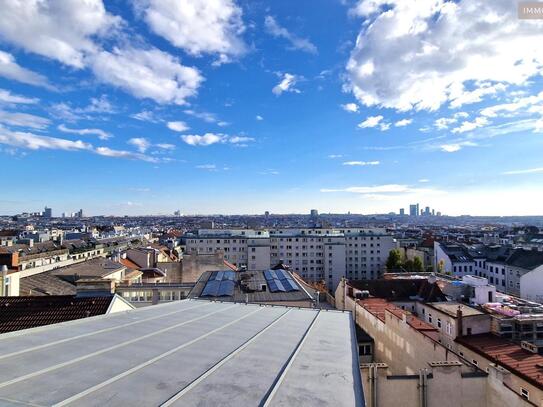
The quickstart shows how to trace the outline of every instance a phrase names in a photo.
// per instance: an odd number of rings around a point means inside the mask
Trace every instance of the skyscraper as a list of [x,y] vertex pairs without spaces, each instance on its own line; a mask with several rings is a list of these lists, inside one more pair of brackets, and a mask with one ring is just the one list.
[[400,208],[399,212],[400,216],[404,216],[405,214],[405,210],[404,208]]
[[44,209],[43,216],[45,218],[51,218],[52,216],[52,208],[50,208],[46,206]]
[[410,208],[409,212],[410,216],[419,216],[419,205],[418,203],[416,204],[412,204],[408,207]]

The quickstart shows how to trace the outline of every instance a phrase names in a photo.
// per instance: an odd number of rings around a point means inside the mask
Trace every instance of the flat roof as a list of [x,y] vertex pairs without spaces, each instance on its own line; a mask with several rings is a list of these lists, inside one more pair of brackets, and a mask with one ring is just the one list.
[[478,310],[465,304],[453,301],[447,302],[436,302],[428,303],[426,304],[437,310],[456,318],[457,316],[457,311],[459,307],[461,308],[463,317],[466,317],[480,315],[485,315],[485,313]]
[[189,406],[202,405],[243,406],[281,406],[285,405],[308,406],[364,406],[355,330],[350,312],[331,311],[196,300],[183,300],[134,310],[0,335],[0,405],[74,405],[78,406],[103,405]]

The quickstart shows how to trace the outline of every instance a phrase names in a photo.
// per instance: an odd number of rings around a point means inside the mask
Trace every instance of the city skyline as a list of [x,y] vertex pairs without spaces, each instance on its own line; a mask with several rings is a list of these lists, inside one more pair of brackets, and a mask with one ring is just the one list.
[[[205,8],[206,0],[180,2],[185,8],[149,0],[132,2],[94,0],[76,6],[69,3],[49,8],[34,2],[6,4],[0,19],[0,156],[5,168],[12,170],[9,192],[0,197],[0,214],[12,214],[52,207],[56,216],[83,208],[90,215],[139,215],[181,213],[217,214],[308,213],[312,207],[323,213],[388,213],[417,202],[450,215],[543,215],[539,203],[543,197],[542,179],[543,115],[542,61],[541,52],[543,20],[518,20],[516,5],[506,0],[494,1],[425,2],[406,1],[260,2],[220,0]],[[486,60],[480,63],[483,47]]]

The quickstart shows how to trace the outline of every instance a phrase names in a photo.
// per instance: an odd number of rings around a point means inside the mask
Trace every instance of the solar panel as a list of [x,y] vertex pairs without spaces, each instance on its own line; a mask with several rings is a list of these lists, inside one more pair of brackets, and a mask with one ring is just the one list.
[[220,282],[216,280],[208,280],[202,292],[201,296],[217,296],[217,294],[220,284]]
[[232,296],[234,292],[235,283],[229,280],[225,280],[220,283],[220,285],[217,294],[217,296]]

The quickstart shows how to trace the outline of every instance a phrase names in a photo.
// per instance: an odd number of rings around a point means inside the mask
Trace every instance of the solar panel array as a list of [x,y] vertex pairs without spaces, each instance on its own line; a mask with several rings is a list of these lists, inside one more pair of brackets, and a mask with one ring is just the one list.
[[284,292],[299,291],[299,288],[292,278],[289,273],[284,270],[278,269],[280,270],[272,270],[264,271],[264,275],[266,279],[270,292]]
[[206,284],[201,294],[201,297],[212,297],[231,296],[234,294],[235,282],[235,271],[214,271],[211,275]]

